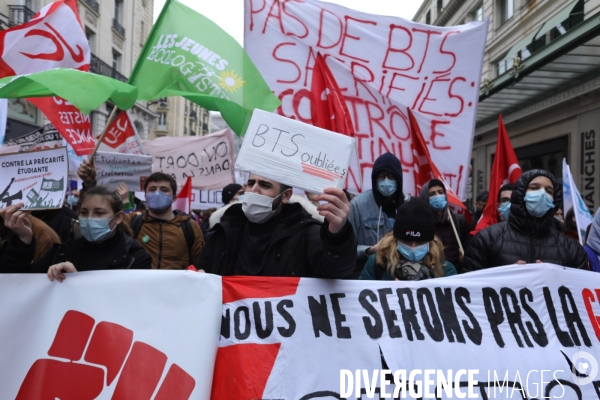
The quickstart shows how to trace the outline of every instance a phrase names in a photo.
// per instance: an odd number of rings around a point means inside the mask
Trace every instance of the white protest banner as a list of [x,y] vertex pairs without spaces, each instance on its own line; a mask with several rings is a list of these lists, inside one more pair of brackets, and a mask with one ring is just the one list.
[[121,111],[115,119],[111,123],[107,130],[103,140],[99,147],[101,151],[115,152],[127,154],[131,154],[146,155],[144,148],[136,127],[128,112],[126,111]]
[[24,203],[23,209],[49,209],[62,207],[68,182],[68,162],[67,151],[65,147],[55,149],[0,155],[0,165],[2,173],[0,173],[0,209],[20,201]]
[[188,176],[192,177],[193,188],[209,190],[222,188],[228,184],[234,182],[232,132],[229,128],[205,136],[197,137],[163,137],[144,142],[144,146],[148,155],[154,156],[154,171],[169,174],[175,178],[179,186],[183,186]]
[[586,237],[586,229],[593,221],[593,216],[585,204],[577,187],[565,158],[563,158],[562,166],[563,168],[563,212],[565,216],[571,208],[573,208],[580,244],[584,245]]
[[63,137],[60,134],[52,124],[47,124],[45,126],[25,135],[7,141],[3,144],[16,152],[24,152],[38,150],[43,150],[65,146]]
[[68,274],[64,282],[50,282],[45,274],[0,274],[0,335],[3,339],[0,345],[0,390],[2,398],[21,399],[167,399],[180,400],[209,398],[215,355],[217,350],[221,308],[221,278],[214,275],[183,271],[97,271]]
[[[396,390],[393,382],[382,389],[381,370],[387,369],[398,376],[400,395],[392,398],[434,399],[465,398],[470,391],[482,399],[598,399],[600,387],[598,363],[600,356],[600,274],[548,264],[531,264],[500,267],[451,277],[416,281],[341,281],[301,278],[223,277],[223,309],[220,346],[215,367],[212,399],[298,399],[383,398]],[[441,386],[441,374],[448,384],[439,396],[435,396],[436,388]],[[231,384],[231,376],[236,376],[236,385]],[[506,397],[507,388],[513,395]],[[504,392],[498,392],[502,384]]]
[[98,151],[95,156],[94,163],[96,170],[96,178],[97,184],[116,189],[121,181],[126,184],[130,191],[143,190],[145,180],[153,171],[153,161],[151,156],[127,154],[103,152]]
[[319,128],[265,111],[256,109],[253,114],[235,164],[236,170],[247,171],[276,181],[287,185],[314,193],[323,193],[323,189],[329,187],[343,188],[348,172],[350,157],[354,147],[355,139],[350,137]]
[[[313,66],[318,52],[323,55],[345,97],[355,127],[364,191],[371,187],[371,169],[376,158],[387,151],[395,154],[402,163],[406,188],[413,189],[413,156],[411,152],[408,119],[405,111],[391,103],[389,99],[412,109],[421,127],[432,158],[456,194],[463,200],[469,171],[472,143],[488,22],[473,22],[465,25],[444,27],[425,25],[396,17],[367,14],[329,3],[312,0],[282,2],[278,0],[245,0],[245,49],[271,88],[283,103],[277,113],[307,123],[311,123],[310,98]],[[350,168],[349,181],[359,187],[359,175]],[[342,64],[346,72],[342,74],[334,68],[333,59]]]
[[220,208],[223,206],[222,199],[222,190],[204,190],[192,189],[192,199],[191,210],[206,210],[210,208]]
[[8,106],[8,100],[6,99],[0,99],[0,145],[1,147],[4,143],[5,136],[7,124]]

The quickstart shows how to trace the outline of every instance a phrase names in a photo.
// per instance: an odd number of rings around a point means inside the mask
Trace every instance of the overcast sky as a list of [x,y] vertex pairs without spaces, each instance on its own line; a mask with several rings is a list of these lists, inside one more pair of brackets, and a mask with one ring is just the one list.
[[[197,11],[217,24],[235,38],[239,43],[243,45],[243,31],[244,27],[243,10],[244,0],[180,0],[180,2]],[[412,19],[422,2],[422,0],[330,0],[329,2],[368,13],[403,17],[407,19]],[[156,19],[166,0],[154,0],[154,19]]]

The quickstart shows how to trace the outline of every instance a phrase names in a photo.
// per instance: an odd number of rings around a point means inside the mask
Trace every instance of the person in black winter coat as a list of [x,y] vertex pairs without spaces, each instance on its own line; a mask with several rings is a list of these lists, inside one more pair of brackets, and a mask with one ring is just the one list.
[[524,172],[515,184],[511,197],[510,215],[508,222],[501,222],[480,231],[472,238],[467,249],[462,270],[470,271],[505,265],[544,262],[582,269],[588,269],[587,256],[582,246],[564,235],[553,226],[554,215],[562,198],[561,187],[551,173],[540,169]]
[[80,220],[82,236],[66,243],[57,245],[36,262],[32,263],[36,242],[32,235],[31,227],[26,218],[27,213],[18,209],[24,205],[20,203],[0,210],[0,214],[4,219],[5,225],[15,233],[5,245],[0,266],[0,273],[47,273],[50,280],[56,279],[61,282],[65,279],[64,272],[116,269],[145,269],[151,267],[151,257],[144,250],[139,243],[128,235],[131,231],[128,226],[123,224],[123,205],[119,196],[105,187],[98,186],[88,190],[80,205]]
[[420,198],[431,205],[436,227],[435,235],[440,238],[444,248],[444,253],[445,259],[453,264],[460,272],[462,261],[462,257],[459,244],[449,219],[451,217],[453,221],[463,248],[466,248],[470,237],[470,226],[464,217],[456,215],[452,212],[448,204],[446,190],[442,181],[434,179],[423,185],[420,194]]
[[354,269],[356,257],[356,240],[351,226],[348,220],[349,204],[342,190],[329,188],[316,200],[328,202],[317,207],[318,213],[326,219],[323,224],[315,219],[298,203],[290,204],[291,188],[274,181],[251,174],[249,178],[242,203],[233,204],[225,211],[219,223],[215,225],[195,267],[208,273],[223,275],[282,276],[339,278],[347,278]]
[[77,212],[64,205],[62,208],[58,209],[33,211],[32,215],[38,218],[44,222],[57,233],[63,243],[65,243],[74,238],[73,226],[78,217]]

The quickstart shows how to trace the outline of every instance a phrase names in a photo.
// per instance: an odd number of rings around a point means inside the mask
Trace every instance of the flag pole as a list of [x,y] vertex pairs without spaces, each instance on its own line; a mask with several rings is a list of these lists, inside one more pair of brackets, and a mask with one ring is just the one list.
[[109,127],[118,108],[115,104],[112,111],[107,120],[103,131],[95,147],[93,152],[90,157],[90,163],[93,164],[95,155],[96,154],[99,147],[102,142]]
[[460,249],[464,257],[464,250],[460,239],[457,231],[456,227],[452,218],[452,214],[450,209],[448,207],[448,216],[456,238]]

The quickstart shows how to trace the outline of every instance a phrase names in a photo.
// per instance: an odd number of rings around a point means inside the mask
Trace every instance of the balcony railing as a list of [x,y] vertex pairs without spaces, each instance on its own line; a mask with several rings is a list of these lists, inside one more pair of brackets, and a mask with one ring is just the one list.
[[112,28],[118,33],[122,36],[125,37],[125,30],[118,21],[114,18],[113,19],[113,23]]
[[90,63],[90,72],[110,77],[126,83],[127,78],[109,65],[102,61],[102,60],[92,53]]
[[189,118],[194,120],[195,122],[197,119],[197,115],[196,111],[192,110],[190,114],[190,117]]
[[99,4],[97,1],[93,0],[84,0],[82,1],[86,4],[97,13],[99,13]]
[[32,10],[25,6],[21,5],[9,5],[9,26],[11,27],[22,24],[29,21],[36,14]]

